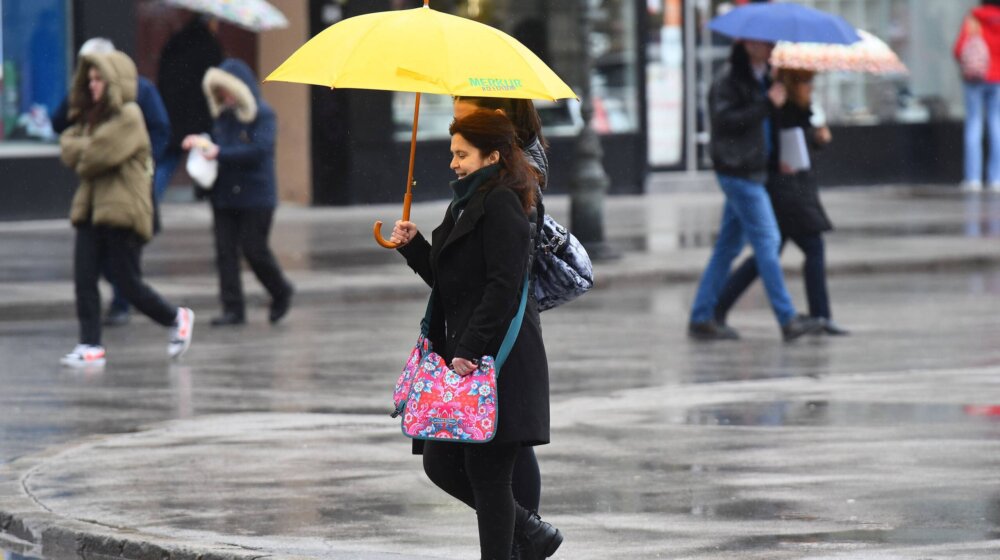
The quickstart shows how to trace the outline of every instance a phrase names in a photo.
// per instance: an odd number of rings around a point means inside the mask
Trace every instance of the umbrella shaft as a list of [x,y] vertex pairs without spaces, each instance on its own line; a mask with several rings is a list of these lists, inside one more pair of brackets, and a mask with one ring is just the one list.
[[407,179],[406,194],[404,199],[403,216],[403,221],[409,221],[411,201],[412,201],[412,193],[416,146],[417,140],[417,134],[421,93],[417,92],[415,99],[415,104],[413,122],[411,136],[411,142],[408,171]]

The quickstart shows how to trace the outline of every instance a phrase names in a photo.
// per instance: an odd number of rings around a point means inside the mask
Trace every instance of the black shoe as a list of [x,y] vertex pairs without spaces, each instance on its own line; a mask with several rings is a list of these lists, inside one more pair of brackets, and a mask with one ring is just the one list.
[[822,332],[828,335],[837,336],[845,336],[850,334],[851,332],[841,327],[831,319],[825,319],[823,327]]
[[789,342],[807,334],[816,333],[823,330],[825,322],[823,319],[801,315],[797,315],[780,327],[784,341]]
[[510,560],[522,560],[523,558],[520,551],[520,545],[517,539],[516,533],[512,545],[512,549],[511,553]]
[[212,318],[210,322],[211,326],[230,326],[241,325],[245,323],[245,316],[239,313],[228,311],[222,313],[222,315]]
[[535,513],[521,507],[517,507],[514,538],[515,542],[514,552],[519,552],[521,560],[542,560],[553,555],[562,543],[563,539],[561,532],[549,523],[544,521]]
[[110,308],[102,321],[103,326],[111,327],[122,326],[128,324],[130,320],[130,314],[129,310]]
[[740,338],[738,333],[735,329],[711,319],[710,321],[698,323],[689,323],[688,330],[688,336],[693,339],[705,341],[720,340],[735,340]]
[[288,312],[290,308],[294,290],[290,285],[285,295],[279,298],[274,298],[270,306],[269,317],[270,323],[274,324],[280,321]]

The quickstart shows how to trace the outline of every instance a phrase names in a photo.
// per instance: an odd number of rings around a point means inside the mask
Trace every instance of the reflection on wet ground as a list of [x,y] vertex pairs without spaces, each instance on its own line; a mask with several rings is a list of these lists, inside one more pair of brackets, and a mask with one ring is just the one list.
[[[603,558],[610,551],[627,558],[781,559],[862,550],[861,559],[889,549],[899,558],[953,557],[990,558],[976,548],[1000,536],[1000,493],[995,492],[1000,453],[999,395],[996,372],[1000,365],[1000,270],[960,273],[833,277],[830,283],[835,317],[854,334],[843,338],[815,337],[784,345],[761,290],[755,286],[732,312],[730,323],[744,335],[740,341],[706,345],[687,341],[684,330],[694,286],[640,286],[603,289],[543,317],[553,396],[553,444],[539,449],[545,489],[544,510],[572,537],[556,558]],[[171,365],[162,359],[165,332],[140,318],[129,329],[106,331],[110,363],[105,371],[77,372],[59,369],[57,359],[72,345],[77,325],[69,319],[0,322],[0,411],[0,464],[93,434],[130,433],[160,421],[254,412],[383,417],[388,409],[388,389],[415,335],[425,302],[414,300],[328,301],[303,299],[284,326],[270,327],[256,308],[247,326],[229,331],[202,327],[186,361]],[[383,480],[369,480],[369,473],[396,460],[410,484],[423,484],[397,433],[377,429],[361,438],[330,443],[322,430],[310,437],[328,460],[305,470],[299,436],[274,449],[257,450],[252,439],[210,439],[207,444],[241,456],[246,465],[275,460],[289,477],[256,472],[226,481],[231,495],[220,510],[170,521],[182,529],[262,537],[275,534],[329,541],[331,526],[360,541],[406,546],[372,528],[406,514],[469,521],[431,489],[420,485],[420,499],[403,505],[384,500]],[[143,514],[153,517],[193,508],[206,489],[196,477],[181,495],[165,479],[161,506]],[[203,463],[205,475],[226,468],[181,439],[174,450],[193,463],[161,464],[164,469]],[[121,510],[93,505],[89,515],[118,515]],[[344,488],[370,489],[343,503]],[[265,486],[266,506],[252,495]],[[102,474],[83,470],[78,474],[98,480]],[[798,303],[802,288],[790,284]]]
[[723,405],[692,408],[687,412],[686,423],[696,425],[749,426],[887,426],[905,424],[934,424],[988,422],[1000,422],[1000,416],[974,413],[983,408],[977,405],[844,402],[809,401],[805,402],[769,402],[727,403]]

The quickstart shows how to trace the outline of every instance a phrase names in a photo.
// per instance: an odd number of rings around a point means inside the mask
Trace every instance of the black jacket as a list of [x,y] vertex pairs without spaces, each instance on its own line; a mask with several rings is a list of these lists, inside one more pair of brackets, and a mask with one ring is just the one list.
[[[777,158],[773,158],[771,171],[766,185],[782,235],[789,237],[815,234],[831,230],[833,227],[820,200],[816,177],[811,169],[792,174],[783,174],[779,172]],[[802,108],[789,101],[775,115],[775,137],[780,129],[803,127],[810,151],[810,160],[815,162],[815,152],[820,146],[815,141],[815,131],[810,122],[812,112],[807,108]]]
[[[449,363],[454,356],[470,359],[496,355],[512,319],[516,313],[529,257],[529,223],[517,196],[512,190],[487,183],[474,194],[456,222],[449,209],[441,224],[433,231],[431,244],[419,233],[410,243],[399,249],[409,265],[435,292],[429,335],[433,348]],[[499,423],[495,441],[535,445],[549,442],[549,391],[547,363],[537,308],[533,299],[529,298],[522,325],[512,351],[500,372],[498,384]]]
[[773,107],[765,93],[771,82],[767,77],[763,86],[749,73],[734,72],[732,64],[727,64],[712,84],[709,94],[709,107],[711,123],[710,153],[717,173],[764,182],[768,163],[764,122],[771,115]]
[[187,135],[207,132],[211,129],[212,121],[208,106],[202,93],[202,79],[208,69],[221,63],[223,56],[222,48],[214,35],[199,18],[195,18],[180,31],[170,38],[161,52],[157,80],[157,85],[170,119],[172,133],[168,147],[178,151],[180,144]]

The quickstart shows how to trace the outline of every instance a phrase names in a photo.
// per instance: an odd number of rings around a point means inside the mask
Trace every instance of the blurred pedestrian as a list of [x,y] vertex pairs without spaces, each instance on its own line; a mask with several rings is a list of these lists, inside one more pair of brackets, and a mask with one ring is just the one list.
[[[150,138],[155,169],[162,163],[170,133],[170,123],[162,100],[154,84],[146,78],[140,75],[138,81],[136,101],[142,112],[145,125]],[[113,296],[103,321],[104,326],[119,326],[127,324],[130,319],[130,306],[119,288],[112,283]],[[115,50],[113,43],[107,38],[95,37],[84,42],[79,51],[79,57],[88,54],[108,54]],[[52,120],[54,131],[60,134],[71,125],[68,115],[69,109],[69,95],[67,95],[54,113]],[[161,225],[159,208],[162,192],[156,189],[156,185],[152,185],[153,192],[154,234],[159,232]],[[109,280],[109,273],[105,268],[100,272],[104,278]]]
[[972,10],[963,21],[958,37],[954,45],[954,55],[962,71],[965,106],[964,153],[964,174],[962,189],[968,192],[980,192],[983,187],[983,121],[985,117],[989,139],[989,152],[987,157],[986,178],[991,191],[1000,192],[1000,0],[982,0],[982,5]]
[[[547,143],[542,132],[541,120],[531,100],[519,99],[475,97],[455,97],[453,105],[454,117],[458,120],[480,109],[497,111],[508,117],[515,129],[517,146],[522,150],[528,162],[536,171],[538,178],[538,187],[534,208],[529,218],[535,225],[535,232],[541,231],[541,217],[545,214],[542,194],[547,184],[548,174]],[[514,498],[516,502],[536,514],[540,511],[541,485],[541,474],[533,446],[520,447],[514,468],[512,482]],[[536,234],[536,249],[538,240]]]
[[158,191],[166,191],[183,154],[181,143],[188,135],[203,133],[212,127],[212,117],[202,91],[202,79],[209,68],[219,65],[223,59],[223,50],[216,36],[219,24],[215,18],[195,13],[185,26],[168,40],[161,52],[157,81],[171,124],[171,134],[161,164],[157,166],[155,181]]
[[688,335],[697,340],[718,340],[739,338],[735,330],[715,320],[714,311],[732,263],[748,240],[751,244],[761,277],[784,339],[790,341],[821,328],[823,324],[815,319],[798,315],[787,291],[779,261],[780,232],[764,183],[767,178],[767,166],[774,149],[772,138],[774,112],[786,104],[788,92],[783,84],[772,82],[768,63],[774,44],[751,40],[739,40],[733,44],[729,61],[712,85],[709,95],[711,122],[711,138],[710,149],[719,183],[725,197],[721,226],[711,258],[701,279],[691,312]]
[[[453,198],[441,224],[435,230],[430,243],[411,221],[397,221],[391,238],[412,269],[432,287],[434,306],[428,335],[434,347],[459,375],[468,375],[477,367],[476,360],[485,355],[495,355],[514,315],[531,255],[529,218],[537,187],[536,176],[517,144],[515,130],[508,118],[496,112],[479,110],[455,121],[451,127],[451,167],[459,178],[451,183]],[[520,447],[549,443],[548,369],[536,304],[529,298],[518,337],[498,379],[498,425],[494,439],[487,443],[471,443],[428,441],[414,447],[423,453],[424,470],[433,483],[476,510],[482,560],[507,560],[513,557],[534,560],[551,556],[562,542],[562,533],[515,502],[511,485],[514,466]]]
[[[803,273],[810,317],[822,320],[824,333],[835,335],[847,335],[847,331],[834,322],[831,315],[826,278],[824,241],[822,233],[833,228],[821,202],[814,169],[794,170],[773,155],[769,165],[770,171],[766,186],[781,233],[779,253],[790,238],[805,254]],[[813,127],[811,106],[814,72],[795,70],[780,70],[777,81],[784,84],[788,92],[788,101],[774,115],[775,130],[802,128],[811,162],[815,160],[815,151],[832,142],[832,134],[827,126]],[[729,277],[721,292],[715,308],[715,319],[718,324],[727,324],[727,314],[736,301],[758,276],[757,260],[749,256]],[[774,140],[780,140],[776,134]]]
[[150,141],[139,106],[135,102],[137,91],[137,71],[131,59],[123,53],[116,51],[106,54],[89,54],[81,57],[75,74],[70,96],[69,118],[73,124],[60,136],[62,161],[80,176],[80,184],[73,198],[70,218],[76,229],[74,268],[77,313],[80,324],[80,343],[61,360],[67,366],[104,366],[105,350],[101,344],[100,295],[98,288],[99,271],[103,265],[128,302],[161,325],[172,327],[167,353],[170,358],[179,358],[190,346],[195,315],[190,309],[169,305],[141,279],[141,248],[152,237],[153,207],[151,190],[152,166]]
[[275,166],[275,144],[277,129],[275,113],[261,96],[257,80],[249,66],[237,59],[227,59],[218,67],[209,68],[203,79],[203,96],[207,99],[213,120],[210,141],[197,134],[188,135],[182,142],[183,150],[200,149],[208,160],[218,160],[218,175],[208,195],[212,205],[222,314],[212,319],[213,327],[245,324],[245,305],[240,274],[240,252],[245,257],[255,275],[271,296],[269,319],[272,324],[280,321],[289,311],[294,289],[283,273],[269,246],[269,237],[277,202]]

